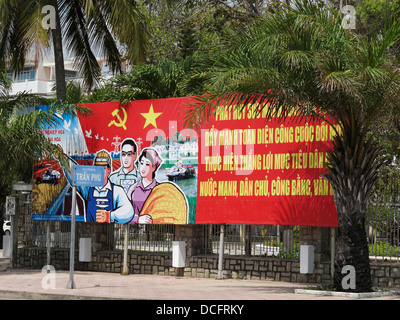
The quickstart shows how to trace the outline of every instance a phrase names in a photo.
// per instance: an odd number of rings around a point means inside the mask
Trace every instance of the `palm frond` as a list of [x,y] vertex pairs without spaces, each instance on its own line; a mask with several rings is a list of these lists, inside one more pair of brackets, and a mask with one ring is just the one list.
[[0,66],[4,69],[14,70],[15,74],[16,74],[23,69],[25,58],[25,54],[28,48],[24,40],[24,35],[21,26],[21,22],[19,18],[21,14],[21,7],[18,1],[13,1],[9,0],[2,3],[2,7],[1,16],[2,18],[0,26]]
[[84,85],[89,88],[92,88],[97,82],[101,74],[100,67],[94,54],[90,43],[89,32],[85,17],[85,14],[80,5],[80,1],[76,0],[70,1],[61,1],[60,6],[60,11],[61,23],[65,29],[65,40],[67,49],[71,51],[76,58],[74,64],[82,75],[84,79]]
[[121,44],[125,44],[125,53],[127,60],[134,64],[137,64],[145,61],[145,60],[149,45],[148,23],[141,7],[140,7],[139,2],[134,2],[126,0],[122,0],[120,1],[104,1],[102,6],[103,12],[108,18],[109,26],[114,36],[118,39]]

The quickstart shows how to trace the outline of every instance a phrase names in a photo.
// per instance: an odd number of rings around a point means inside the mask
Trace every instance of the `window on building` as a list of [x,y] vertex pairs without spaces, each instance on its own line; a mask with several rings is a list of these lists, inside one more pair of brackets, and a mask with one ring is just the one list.
[[18,74],[16,78],[15,77],[15,82],[33,81],[35,80],[35,70],[32,68],[24,68],[24,70],[19,73]]
[[77,77],[77,72],[72,70],[65,70],[65,78],[68,79],[72,79]]

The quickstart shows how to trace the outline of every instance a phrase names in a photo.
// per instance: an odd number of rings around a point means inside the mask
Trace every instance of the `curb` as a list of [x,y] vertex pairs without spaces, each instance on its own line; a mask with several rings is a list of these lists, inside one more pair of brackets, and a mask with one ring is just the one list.
[[295,289],[295,294],[306,294],[310,295],[331,296],[338,296],[351,298],[358,299],[364,299],[380,297],[389,296],[398,294],[399,293],[388,291],[390,292],[382,292],[384,291],[374,292],[357,293],[351,292],[346,292],[324,291],[319,290],[299,289]]
[[84,295],[79,295],[59,293],[43,293],[23,291],[4,290],[0,290],[0,296],[5,300],[12,300],[16,299],[25,300],[133,300],[133,299],[121,297],[94,296]]

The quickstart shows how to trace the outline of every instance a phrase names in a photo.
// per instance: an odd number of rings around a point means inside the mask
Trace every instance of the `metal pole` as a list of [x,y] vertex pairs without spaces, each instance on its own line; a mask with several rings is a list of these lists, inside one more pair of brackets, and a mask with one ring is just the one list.
[[335,229],[336,228],[332,227],[330,229],[331,248],[331,285],[333,285],[334,279],[334,266],[335,248]]
[[71,218],[71,222],[70,253],[70,266],[69,281],[66,288],[69,289],[74,289],[77,287],[76,286],[73,279],[74,275],[74,266],[75,244],[75,232],[76,210],[76,186],[72,186],[72,203]]
[[46,242],[47,248],[47,266],[49,266],[51,261],[50,256],[51,251],[50,248],[51,235],[50,234],[50,221],[47,221],[47,244]]
[[128,251],[128,230],[129,226],[130,225],[126,224],[124,226],[124,244],[123,267],[122,274],[124,275],[128,275],[129,273],[127,261]]
[[223,224],[221,224],[220,229],[220,237],[219,252],[218,271],[218,279],[223,279],[223,263],[224,245],[224,233],[225,225]]

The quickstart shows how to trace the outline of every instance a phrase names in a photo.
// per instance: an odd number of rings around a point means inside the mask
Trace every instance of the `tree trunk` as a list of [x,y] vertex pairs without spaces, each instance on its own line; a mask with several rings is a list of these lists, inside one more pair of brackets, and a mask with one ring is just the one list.
[[58,8],[57,1],[53,1],[56,13],[56,28],[52,30],[52,35],[54,51],[55,67],[56,85],[56,89],[57,99],[61,101],[66,101],[66,88],[65,73],[63,52],[62,39],[60,18]]
[[[365,229],[365,212],[360,208],[356,209],[357,204],[351,197],[343,197],[335,192],[335,200],[338,216],[338,231],[335,250],[335,255],[334,286],[337,291],[371,292],[371,281],[369,257],[369,251],[367,237]],[[348,282],[352,282],[350,272],[346,268],[342,269],[346,266],[354,267],[355,273],[355,287],[350,287]]]
[[[366,132],[362,130],[359,121],[351,117],[345,117],[341,122],[341,133],[336,135],[333,140],[333,148],[327,154],[327,170],[324,176],[330,183],[334,191],[334,196],[338,219],[338,233],[335,251],[334,285],[336,290],[341,291],[366,292],[372,292],[369,257],[369,250],[365,222],[365,217],[368,210],[370,194],[376,181],[379,169],[383,162],[378,159],[381,150],[367,137]],[[355,272],[355,286],[347,286],[351,281]]]

